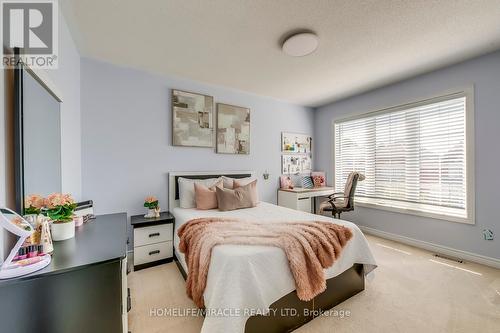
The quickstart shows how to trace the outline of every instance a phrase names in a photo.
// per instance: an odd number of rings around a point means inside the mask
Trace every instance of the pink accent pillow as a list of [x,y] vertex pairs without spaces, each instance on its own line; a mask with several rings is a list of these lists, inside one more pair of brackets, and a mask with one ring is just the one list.
[[248,208],[255,207],[258,203],[256,187],[257,180],[255,180],[249,184],[233,189],[235,190],[227,189],[220,187],[216,187],[216,193],[218,204],[218,208],[222,211],[226,211],[244,208]]
[[294,187],[293,182],[290,176],[280,176],[280,188],[283,189],[293,189]]
[[208,187],[198,183],[194,182],[195,196],[196,208],[201,210],[205,210],[218,208],[218,203],[216,193],[216,187],[223,187],[223,182],[224,181],[220,180],[212,186]]
[[237,189],[237,188],[245,186],[250,185],[250,191],[252,191],[252,195],[255,199],[257,204],[259,201],[259,197],[257,187],[257,179],[252,179],[247,178],[243,179],[234,179],[233,184],[233,189]]

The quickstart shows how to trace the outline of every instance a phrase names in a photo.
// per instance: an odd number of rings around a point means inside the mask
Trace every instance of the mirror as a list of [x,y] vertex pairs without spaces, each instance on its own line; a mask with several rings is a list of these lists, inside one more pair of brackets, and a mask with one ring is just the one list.
[[24,211],[24,197],[31,194],[38,194],[44,197],[55,192],[61,192],[62,188],[61,165],[61,121],[60,106],[61,100],[35,72],[20,63],[15,70],[15,116],[16,126],[15,130],[16,176],[16,211],[22,215]]
[[0,208],[0,226],[2,226],[9,231],[16,235],[21,236],[29,236],[33,231],[33,227],[24,219],[21,216],[10,210],[5,208]]
[[23,71],[23,130],[24,192],[26,195],[33,194],[39,194],[43,196],[56,192],[61,192],[61,140],[60,117],[60,103],[40,84],[35,79],[29,72]]

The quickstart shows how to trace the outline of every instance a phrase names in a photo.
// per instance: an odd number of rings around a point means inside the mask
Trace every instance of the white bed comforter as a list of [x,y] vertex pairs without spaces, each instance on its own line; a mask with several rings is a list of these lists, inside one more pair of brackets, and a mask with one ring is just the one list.
[[[213,248],[211,260],[204,297],[205,305],[208,310],[212,309],[213,315],[206,315],[201,332],[207,333],[222,332],[244,332],[246,320],[250,317],[253,311],[267,311],[272,303],[296,289],[295,284],[285,253],[279,248],[266,246],[240,245],[220,245]],[[315,215],[261,202],[258,207],[226,212],[221,212],[217,210],[202,210],[178,208],[174,208],[172,212],[175,217],[175,229],[174,244],[175,252],[186,272],[188,271],[183,254],[178,251],[179,240],[177,233],[178,228],[183,224],[192,219],[202,217],[232,217],[253,220],[296,221],[301,220],[315,220],[332,221],[332,219],[324,216]],[[351,268],[354,263],[364,264],[365,275],[369,273],[377,266],[366,239],[360,230],[355,224],[340,219],[333,222],[349,227],[352,231],[354,236],[345,247],[341,256],[332,267],[325,270],[326,279],[334,277]],[[219,315],[224,309],[229,316]]]

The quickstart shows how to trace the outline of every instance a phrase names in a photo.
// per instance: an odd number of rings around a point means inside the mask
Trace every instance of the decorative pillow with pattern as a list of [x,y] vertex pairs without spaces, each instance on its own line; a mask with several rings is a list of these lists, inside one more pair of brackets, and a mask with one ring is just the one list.
[[302,187],[305,188],[313,188],[314,186],[313,182],[312,177],[308,176],[306,176],[302,178]]

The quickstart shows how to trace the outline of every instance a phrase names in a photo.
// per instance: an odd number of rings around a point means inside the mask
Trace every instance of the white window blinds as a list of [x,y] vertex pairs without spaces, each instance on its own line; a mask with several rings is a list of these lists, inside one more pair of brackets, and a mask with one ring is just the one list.
[[334,141],[335,181],[336,189],[342,191],[346,180],[351,171],[358,171],[366,175],[366,179],[357,186],[356,195],[357,201],[398,208],[440,214],[462,218],[467,218],[466,101],[466,96],[462,94],[442,98],[368,114],[362,117],[334,122]]

